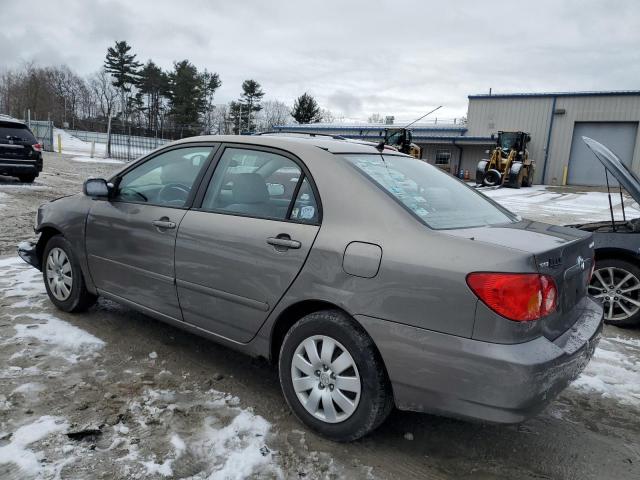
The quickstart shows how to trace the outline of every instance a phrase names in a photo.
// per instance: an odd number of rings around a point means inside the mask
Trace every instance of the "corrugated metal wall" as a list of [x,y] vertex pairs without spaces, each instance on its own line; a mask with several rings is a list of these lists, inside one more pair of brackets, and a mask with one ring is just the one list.
[[492,98],[469,98],[468,125],[469,130],[466,135],[475,136],[488,136],[501,130],[506,131],[525,131],[531,134],[532,139],[528,147],[530,157],[536,162],[535,183],[541,183],[544,158],[551,114],[552,98],[539,97],[513,98],[503,98],[496,97]]
[[[547,183],[558,184],[562,183],[563,167],[568,165],[575,123],[587,121],[592,122],[631,121],[636,122],[640,121],[640,95],[638,96],[597,96],[575,97],[557,97],[556,110],[564,109],[566,113],[554,116],[554,120],[549,159],[549,164],[547,168]],[[640,155],[639,142],[637,138],[633,157],[631,164],[634,171],[640,174]]]
[[[528,148],[530,155],[536,162],[535,183],[543,183],[542,175],[554,97],[495,97],[470,97],[468,116],[468,135],[486,136],[501,130],[520,130],[529,132],[533,138]],[[568,165],[575,122],[597,122],[628,121],[640,122],[640,95],[590,95],[588,96],[556,96],[555,112],[565,112],[553,114],[553,127],[550,138],[545,184],[562,184],[564,166]],[[637,138],[631,166],[634,170],[640,174],[640,142]],[[466,164],[468,156],[462,162]]]

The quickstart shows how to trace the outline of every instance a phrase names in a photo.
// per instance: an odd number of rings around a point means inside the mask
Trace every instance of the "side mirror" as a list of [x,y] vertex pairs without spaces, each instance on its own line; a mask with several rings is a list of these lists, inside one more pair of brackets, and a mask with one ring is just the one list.
[[106,180],[99,178],[90,178],[84,182],[83,189],[84,194],[95,199],[104,199],[108,198],[109,194],[109,187]]

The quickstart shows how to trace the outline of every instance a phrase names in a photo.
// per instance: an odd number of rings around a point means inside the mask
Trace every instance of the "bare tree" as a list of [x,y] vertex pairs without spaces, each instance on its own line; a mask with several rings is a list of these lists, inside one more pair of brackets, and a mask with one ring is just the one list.
[[274,127],[288,124],[293,122],[293,118],[290,113],[291,108],[284,103],[284,102],[276,100],[270,100],[262,103],[263,108],[257,119],[257,128],[261,131],[269,131]]
[[336,117],[335,116],[330,110],[326,109],[321,109],[321,122],[326,123],[331,123],[336,121]]
[[111,75],[103,68],[90,78],[89,82],[92,90],[98,102],[100,110],[102,116],[107,119],[107,139],[106,156],[111,157],[111,119],[117,102],[119,97],[119,90],[113,85]]
[[368,117],[368,123],[376,124],[380,124],[384,123],[384,120],[382,116],[378,113],[375,113]]
[[213,107],[211,115],[211,122],[210,133],[223,135],[232,133],[232,129],[231,120],[229,114],[228,105],[224,104],[220,104]]

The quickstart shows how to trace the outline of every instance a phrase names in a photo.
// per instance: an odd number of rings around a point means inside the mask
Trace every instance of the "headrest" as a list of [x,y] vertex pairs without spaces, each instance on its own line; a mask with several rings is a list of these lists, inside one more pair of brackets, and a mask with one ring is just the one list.
[[264,203],[268,201],[269,197],[267,186],[263,178],[258,173],[241,173],[234,175],[233,180],[232,193],[233,203],[249,204]]

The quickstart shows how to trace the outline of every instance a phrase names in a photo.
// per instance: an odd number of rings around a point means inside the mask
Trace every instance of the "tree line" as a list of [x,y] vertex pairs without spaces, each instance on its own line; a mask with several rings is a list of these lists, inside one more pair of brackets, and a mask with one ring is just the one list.
[[165,71],[152,60],[142,63],[126,41],[117,41],[107,50],[102,67],[94,74],[82,77],[66,66],[41,66],[28,62],[20,68],[6,71],[0,75],[0,112],[23,119],[29,111],[32,119],[51,119],[56,125],[76,129],[105,130],[114,128],[144,130],[146,135],[169,137],[186,136],[203,133],[220,134],[236,134],[270,130],[273,126],[296,122],[300,123],[329,122],[335,119],[329,110],[321,109],[314,97],[305,92],[297,98],[292,106],[276,99],[265,99],[265,91],[256,79],[246,79],[240,87],[241,93],[237,99],[226,104],[215,104],[215,95],[222,82],[219,74],[205,69],[200,70],[187,59],[174,62],[171,69]]

